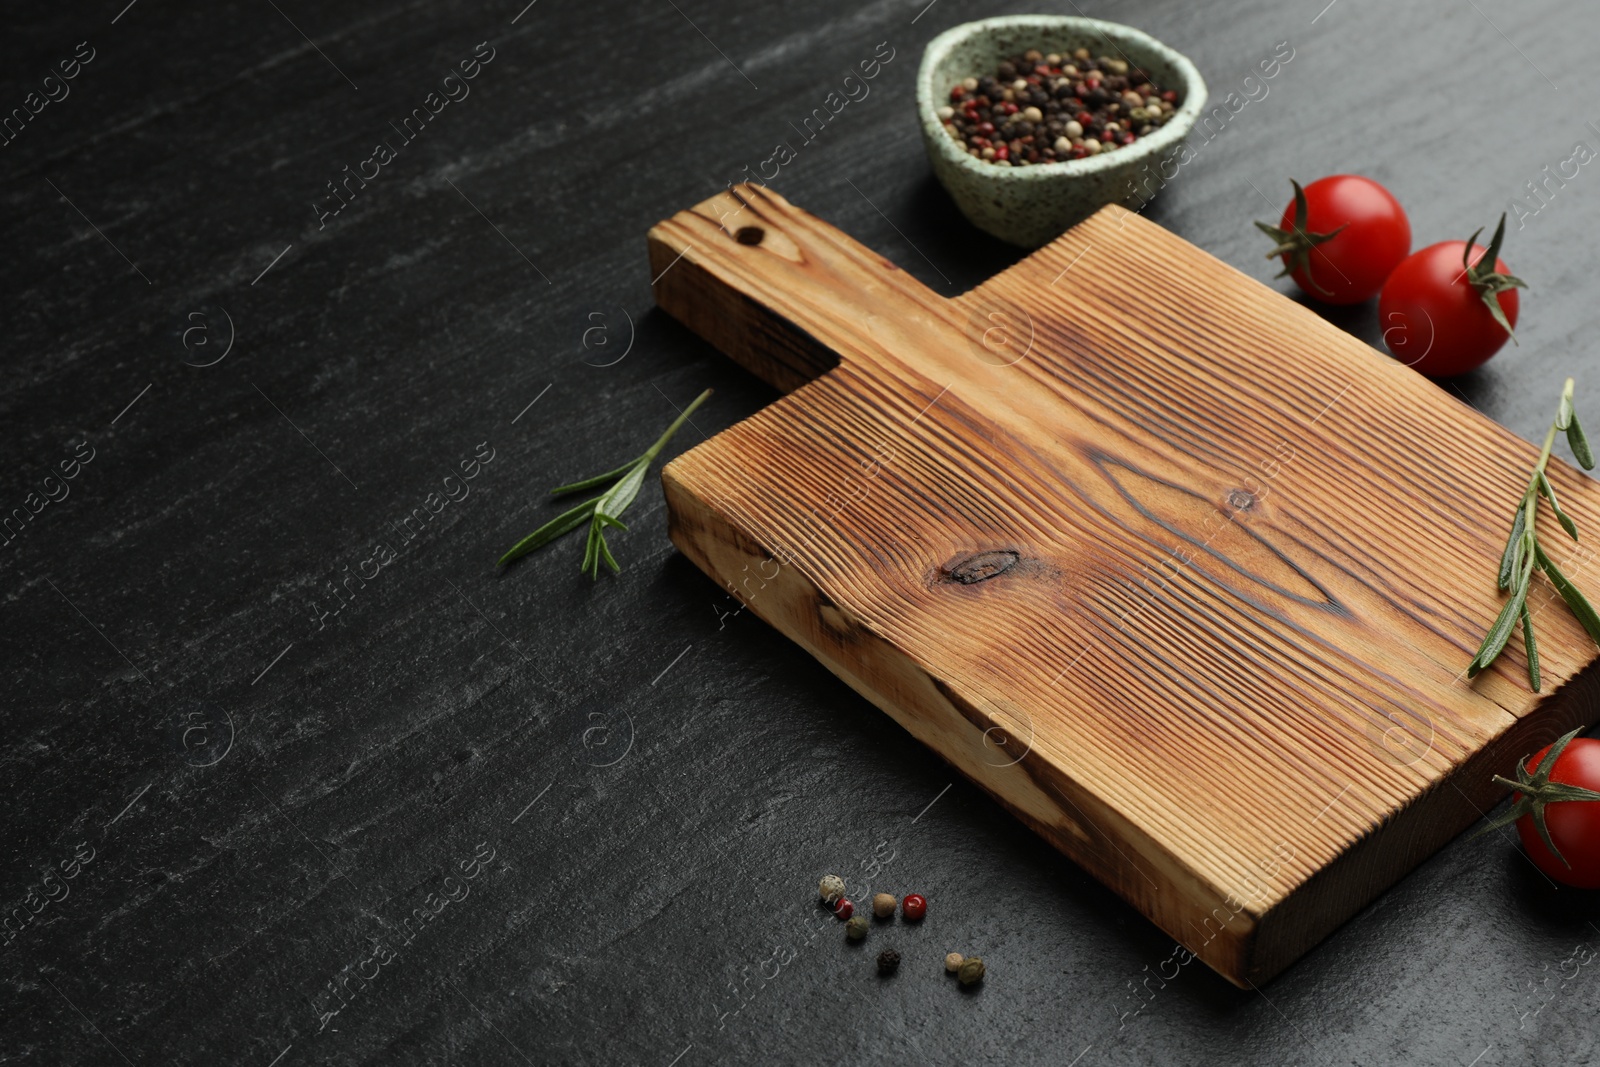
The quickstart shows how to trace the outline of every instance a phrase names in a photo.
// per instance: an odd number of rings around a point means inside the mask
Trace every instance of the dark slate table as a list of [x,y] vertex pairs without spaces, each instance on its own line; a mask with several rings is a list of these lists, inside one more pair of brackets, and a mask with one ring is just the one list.
[[[0,640],[5,670],[0,1064],[481,1064],[928,1063],[1569,1064],[1597,1059],[1596,897],[1551,887],[1505,838],[1454,842],[1266,988],[1241,993],[1198,965],[1176,966],[1171,942],[675,554],[654,477],[613,544],[626,569],[594,583],[578,572],[578,539],[497,574],[497,553],[554,512],[542,493],[634,454],[701,388],[718,390],[671,452],[760,409],[774,394],[651,307],[644,230],[751,171],[883,41],[894,55],[877,80],[773,179],[775,188],[951,295],[1018,258],[965,225],[931,177],[914,122],[913,79],[923,43],[950,24],[1025,7],[945,0],[743,5],[697,0],[309,4],[284,0],[188,5],[113,0],[12,11],[0,46],[5,330],[3,510],[25,509],[6,534]],[[1545,182],[1580,141],[1600,148],[1597,11],[1582,3],[1165,2],[1097,4],[1084,13],[1137,24],[1190,54],[1220,99],[1285,40],[1295,57],[1147,210],[1162,224],[1263,280],[1274,272],[1250,219],[1274,217],[1293,177],[1351,170],[1385,181],[1410,209],[1418,247],[1487,226],[1522,197],[1505,255],[1530,284],[1518,346],[1451,389],[1521,435],[1540,435],[1565,373],[1595,405],[1597,173]],[[826,871],[931,899],[930,919],[851,948],[812,897]],[[961,995],[937,962],[951,948],[985,955],[991,974],[979,993]],[[892,943],[908,962],[891,982],[876,979],[871,955]],[[1338,324],[1376,342],[1374,306],[1334,314]]]

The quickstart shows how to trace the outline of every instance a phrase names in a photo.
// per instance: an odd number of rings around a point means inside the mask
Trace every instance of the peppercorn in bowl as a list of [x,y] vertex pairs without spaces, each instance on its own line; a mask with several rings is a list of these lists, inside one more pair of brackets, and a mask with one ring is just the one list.
[[1192,129],[1206,102],[1205,83],[1189,59],[1132,27],[1081,17],[1030,15],[990,18],[957,26],[937,36],[926,48],[917,80],[917,102],[924,140],[936,176],[972,224],[1005,241],[1026,247],[1043,245],[1105,204],[1119,202],[1138,207],[1181,170],[1183,137]]

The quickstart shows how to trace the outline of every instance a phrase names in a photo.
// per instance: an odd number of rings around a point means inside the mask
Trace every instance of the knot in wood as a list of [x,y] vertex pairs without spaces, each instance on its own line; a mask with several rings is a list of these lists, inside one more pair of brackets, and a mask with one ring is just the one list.
[[1255,494],[1243,489],[1234,489],[1228,493],[1226,502],[1230,509],[1237,511],[1249,511],[1253,509],[1257,501]]
[[975,584],[998,576],[1013,567],[1020,559],[1019,553],[1009,550],[989,550],[953,560],[942,566],[942,574],[945,580],[965,585]]

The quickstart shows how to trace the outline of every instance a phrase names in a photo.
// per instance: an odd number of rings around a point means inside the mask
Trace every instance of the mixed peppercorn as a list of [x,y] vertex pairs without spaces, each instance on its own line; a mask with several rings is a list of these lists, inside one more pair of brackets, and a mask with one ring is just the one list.
[[[818,883],[818,893],[823,905],[829,908],[835,916],[844,921],[847,940],[862,942],[870,932],[871,924],[865,916],[855,914],[854,904],[845,897],[845,885],[843,879],[835,875],[826,875]],[[881,892],[874,895],[871,902],[873,914],[883,923],[893,918],[897,905],[905,921],[919,922],[926,917],[927,901],[923,895],[912,893],[899,900],[892,894]],[[951,952],[944,959],[945,971],[957,976],[962,986],[971,986],[981,981],[985,972],[983,961],[976,957],[967,957]],[[887,948],[877,956],[877,969],[880,976],[888,977],[898,970],[901,960],[900,952]]]
[[1087,48],[1080,48],[1068,55],[1031,50],[999,64],[996,75],[967,79],[950,89],[950,103],[937,112],[946,129],[973,157],[1004,166],[1045,164],[1084,158],[1134,143],[1169,121],[1179,105],[1178,93],[1157,86],[1146,72],[1119,58],[1093,57]]

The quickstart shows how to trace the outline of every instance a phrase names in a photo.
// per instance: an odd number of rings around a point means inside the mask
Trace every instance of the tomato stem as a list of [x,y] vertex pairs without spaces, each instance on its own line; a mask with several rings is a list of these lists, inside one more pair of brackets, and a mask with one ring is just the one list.
[[1254,223],[1260,230],[1275,241],[1275,246],[1264,258],[1284,257],[1285,265],[1276,277],[1288,276],[1296,270],[1301,271],[1311,286],[1325,295],[1332,295],[1332,291],[1319,284],[1310,271],[1310,252],[1318,245],[1332,239],[1347,227],[1348,223],[1343,224],[1331,231],[1320,233],[1309,232],[1305,229],[1308,217],[1308,204],[1304,191],[1297,180],[1291,179],[1294,193],[1292,226],[1287,229],[1258,221]]
[[1468,239],[1463,250],[1463,264],[1468,282],[1477,291],[1495,320],[1518,345],[1514,332],[1498,300],[1499,293],[1514,288],[1528,288],[1527,284],[1516,276],[1499,273],[1496,269],[1500,249],[1504,238],[1505,214],[1503,213],[1486,251],[1474,266],[1471,262],[1471,252],[1477,238],[1482,231],[1481,227]]
[[1493,782],[1516,790],[1517,794],[1511,806],[1505,814],[1489,823],[1473,836],[1478,836],[1513,823],[1525,815],[1531,816],[1537,832],[1547,848],[1570,870],[1571,865],[1554,844],[1545,821],[1545,807],[1551,803],[1600,801],[1600,793],[1583,787],[1549,781],[1550,773],[1557,759],[1567,746],[1581,731],[1581,726],[1564,735],[1552,745],[1531,776],[1525,767],[1531,755],[1518,760],[1515,781],[1497,775],[1493,776]]

